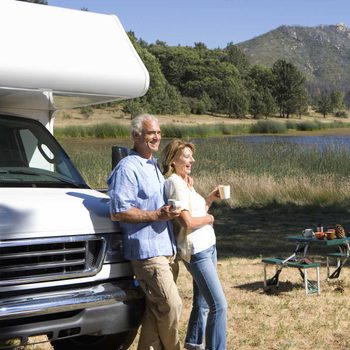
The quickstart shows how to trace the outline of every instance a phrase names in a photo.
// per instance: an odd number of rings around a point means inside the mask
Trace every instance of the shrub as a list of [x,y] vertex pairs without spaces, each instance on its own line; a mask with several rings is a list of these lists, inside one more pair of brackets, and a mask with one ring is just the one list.
[[339,111],[335,113],[335,117],[340,118],[348,118],[348,115],[346,111]]
[[63,113],[63,117],[62,118],[63,120],[72,119],[72,117],[70,113]]
[[265,133],[269,134],[285,133],[287,132],[287,128],[285,123],[278,122],[270,120],[265,120],[263,121],[259,121],[251,126],[250,131],[250,133]]
[[294,121],[289,120],[286,122],[286,126],[288,130],[297,130],[298,128],[298,123]]
[[297,130],[302,131],[308,131],[319,130],[327,127],[325,126],[327,125],[323,125],[323,123],[321,123],[315,120],[311,121],[307,121],[301,122],[297,124]]
[[93,108],[90,106],[85,106],[80,108],[81,114],[83,114],[86,118],[90,117],[93,113]]

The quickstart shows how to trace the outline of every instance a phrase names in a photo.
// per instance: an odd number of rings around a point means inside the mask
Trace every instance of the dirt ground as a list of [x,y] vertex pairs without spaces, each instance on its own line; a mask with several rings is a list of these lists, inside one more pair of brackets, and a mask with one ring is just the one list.
[[[91,125],[99,123],[116,123],[129,125],[130,121],[130,115],[125,114],[117,108],[107,108],[105,109],[92,109],[90,114],[82,114],[79,109],[64,110],[56,112],[55,117],[55,125],[59,127],[70,125]],[[161,124],[177,123],[180,124],[213,124],[228,123],[232,124],[239,123],[251,123],[252,119],[236,119],[223,116],[199,115],[189,115],[182,114],[178,115],[165,115],[157,116]]]
[[[130,124],[130,115],[124,114],[118,106],[114,108],[106,108],[102,109],[96,108],[90,108],[89,113],[83,114],[80,108],[57,111],[55,115],[55,125],[61,127],[69,125],[91,125],[99,123],[115,123]],[[244,118],[230,118],[224,115],[206,115],[181,114],[177,115],[156,115],[162,125],[171,123],[182,124],[219,124],[223,123],[232,124],[254,123],[257,121],[248,116]],[[319,114],[311,111],[308,116],[303,116],[300,118],[297,116],[291,116],[290,120],[300,121],[317,119],[322,122],[331,122],[338,119],[333,116],[329,115],[325,118]],[[285,119],[275,117],[274,120],[279,121],[285,121]]]

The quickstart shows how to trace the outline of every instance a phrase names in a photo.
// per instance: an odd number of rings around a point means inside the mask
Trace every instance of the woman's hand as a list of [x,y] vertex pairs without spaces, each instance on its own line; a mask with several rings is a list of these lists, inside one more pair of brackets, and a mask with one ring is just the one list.
[[185,179],[186,182],[189,187],[193,187],[193,178],[191,176],[187,175]]
[[214,219],[215,220],[213,215],[209,214],[211,220],[210,224],[212,227],[214,223]]
[[206,204],[208,208],[212,205],[213,201],[214,201],[219,198],[220,198],[220,195],[218,187],[215,187],[213,191],[209,193],[209,194],[206,198]]

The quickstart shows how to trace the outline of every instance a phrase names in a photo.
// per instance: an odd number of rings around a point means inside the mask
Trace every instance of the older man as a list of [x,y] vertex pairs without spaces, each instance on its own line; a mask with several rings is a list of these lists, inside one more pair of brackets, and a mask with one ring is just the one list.
[[124,237],[124,256],[131,261],[136,276],[146,296],[146,308],[138,346],[138,350],[175,350],[180,349],[178,334],[178,324],[182,305],[175,282],[174,276],[177,271],[177,265],[175,259],[176,248],[170,220],[179,215],[177,211],[172,211],[169,206],[165,204],[165,198],[163,192],[164,179],[153,156],[154,153],[158,151],[161,139],[161,133],[158,121],[153,115],[144,114],[132,119],[131,134],[133,141],[133,148],[128,156],[122,159],[110,175],[108,181],[109,194],[111,199],[111,220],[120,222]]

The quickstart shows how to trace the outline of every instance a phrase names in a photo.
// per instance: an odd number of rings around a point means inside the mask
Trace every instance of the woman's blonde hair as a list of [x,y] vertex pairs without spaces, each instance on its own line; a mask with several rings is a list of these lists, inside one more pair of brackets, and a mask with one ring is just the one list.
[[183,140],[178,139],[174,139],[166,145],[162,152],[161,159],[162,161],[163,175],[167,177],[174,173],[175,171],[174,164],[173,166],[174,159],[178,157],[185,148],[189,148],[194,154],[195,150],[195,145],[192,143],[183,141]]

